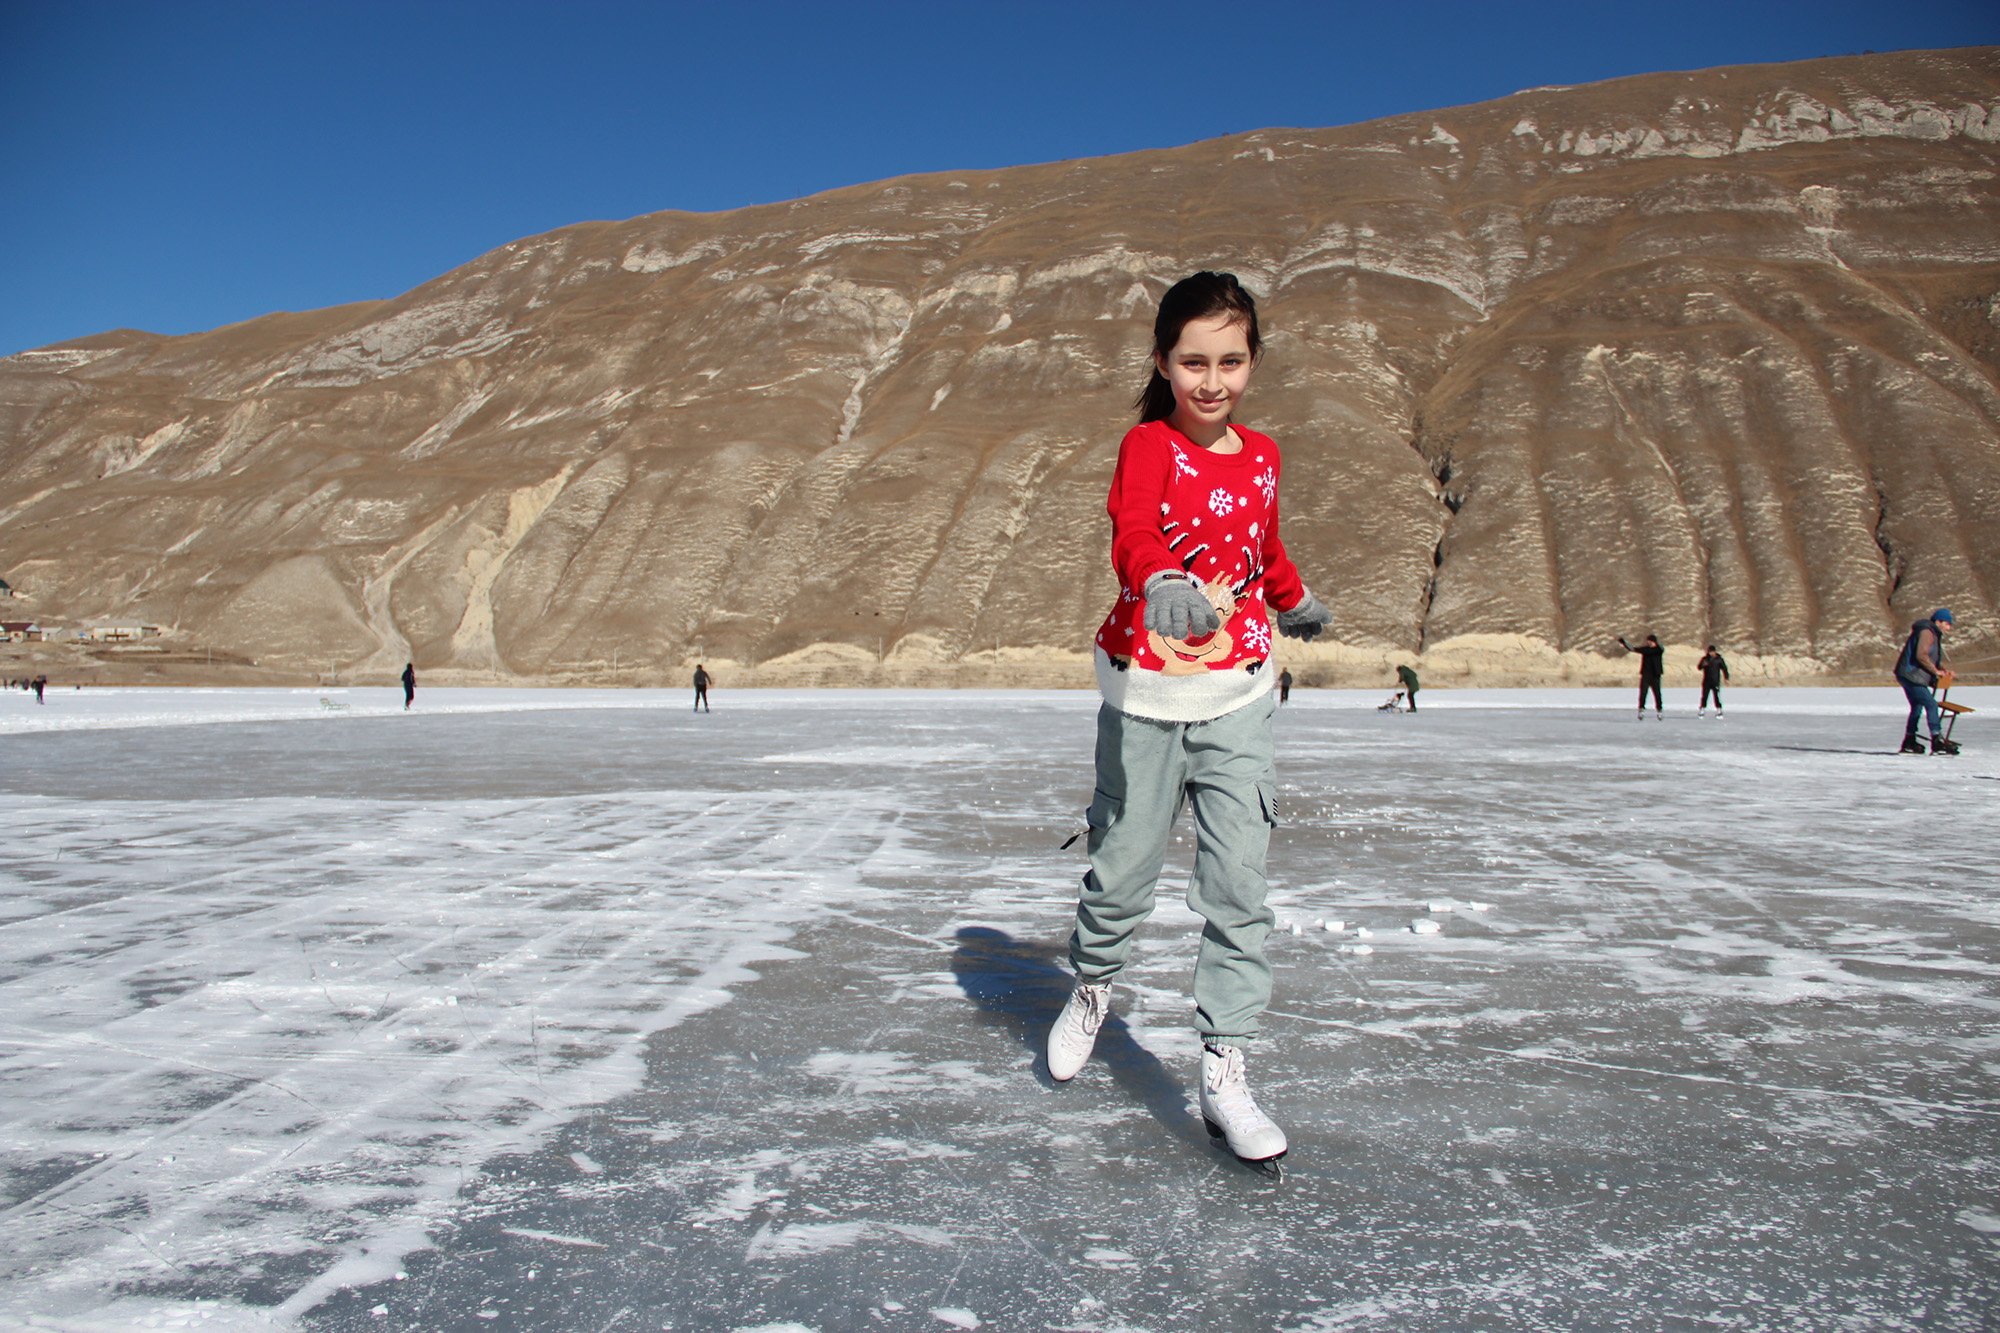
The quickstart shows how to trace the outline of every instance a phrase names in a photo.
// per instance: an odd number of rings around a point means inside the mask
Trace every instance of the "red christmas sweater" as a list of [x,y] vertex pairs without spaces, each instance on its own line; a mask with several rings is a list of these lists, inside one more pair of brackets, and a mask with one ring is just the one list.
[[[1279,451],[1271,438],[1238,425],[1232,427],[1244,446],[1232,455],[1203,448],[1163,420],[1135,426],[1122,441],[1107,506],[1113,525],[1112,559],[1121,594],[1096,636],[1097,679],[1105,701],[1127,714],[1164,721],[1194,722],[1221,716],[1269,692],[1272,631],[1267,606],[1290,610],[1305,594],[1299,574],[1280,542],[1278,517]],[[1162,570],[1184,571],[1198,578],[1223,622],[1215,634],[1186,640],[1170,640],[1144,627],[1145,583]]]

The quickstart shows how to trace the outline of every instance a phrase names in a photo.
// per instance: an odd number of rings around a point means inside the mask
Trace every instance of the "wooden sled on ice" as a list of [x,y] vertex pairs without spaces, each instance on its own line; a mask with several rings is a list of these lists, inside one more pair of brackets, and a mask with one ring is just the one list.
[[1947,740],[1951,740],[1951,733],[1956,720],[1959,715],[1978,711],[1971,706],[1941,698],[1938,702],[1939,709],[1946,715],[1942,736]]

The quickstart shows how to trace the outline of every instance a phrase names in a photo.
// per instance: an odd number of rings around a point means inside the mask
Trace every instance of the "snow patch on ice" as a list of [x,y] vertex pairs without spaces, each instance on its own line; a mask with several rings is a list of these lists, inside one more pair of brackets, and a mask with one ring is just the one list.
[[770,754],[758,757],[753,762],[770,764],[855,765],[901,767],[920,765],[980,762],[991,756],[990,747],[976,744],[955,745],[867,745]]
[[1962,1208],[1956,1215],[1956,1220],[1982,1234],[2000,1236],[2000,1214],[1985,1208],[1975,1207]]
[[504,1234],[561,1246],[576,1248],[601,1249],[608,1248],[603,1242],[587,1238],[524,1228],[501,1228]]
[[772,1220],[760,1227],[749,1243],[746,1256],[752,1260],[788,1260],[815,1257],[832,1251],[850,1249],[863,1244],[898,1238],[929,1248],[948,1248],[955,1243],[950,1233],[936,1227],[866,1221],[780,1223]]
[[844,1097],[906,1096],[914,1092],[948,1086],[962,1086],[979,1078],[978,1070],[962,1061],[920,1063],[902,1052],[867,1052],[845,1053],[825,1052],[806,1062],[807,1073],[837,1082]]

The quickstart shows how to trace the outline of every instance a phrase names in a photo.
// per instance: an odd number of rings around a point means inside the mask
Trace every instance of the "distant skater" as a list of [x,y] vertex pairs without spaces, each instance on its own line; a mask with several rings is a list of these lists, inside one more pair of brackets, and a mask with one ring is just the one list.
[[1257,1106],[1247,1085],[1245,1055],[1271,996],[1272,974],[1264,946],[1273,921],[1264,869],[1275,809],[1271,611],[1280,634],[1310,640],[1331,624],[1331,615],[1306,587],[1278,537],[1279,450],[1273,440],[1232,421],[1262,349],[1254,300],[1233,275],[1203,271],[1174,285],[1163,297],[1154,323],[1152,374],[1138,401],[1139,422],[1122,440],[1106,503],[1112,522],[1112,561],[1121,592],[1095,638],[1094,662],[1103,700],[1097,715],[1095,789],[1087,816],[1089,860],[1068,949],[1077,981],[1046,1042],[1048,1074],[1065,1084],[1085,1066],[1108,1011],[1110,986],[1129,959],[1138,929],[1151,913],[1173,826],[1184,804],[1193,808],[1197,847],[1187,904],[1206,921],[1194,971],[1195,1028],[1202,1041],[1197,1106],[1210,1131],[1246,1162],[1273,1162],[1289,1148],[1284,1131]]
[[710,712],[707,695],[711,679],[704,666],[698,663],[693,676],[693,684],[695,693],[694,710],[701,712]]
[[1403,686],[1408,710],[1413,713],[1417,710],[1416,699],[1420,686],[1417,674],[1409,664],[1402,664],[1397,667],[1398,678]]
[[1941,711],[1934,691],[1949,689],[1954,674],[1945,666],[1944,636],[1954,627],[1951,610],[1941,607],[1927,617],[1914,622],[1896,664],[1895,675],[1910,704],[1900,753],[1926,753],[1916,737],[1920,714],[1927,719],[1930,736],[1929,754],[1957,755],[1960,745],[1942,736]]
[[1281,706],[1288,701],[1293,682],[1292,673],[1287,669],[1282,671],[1278,679],[1279,693],[1279,702]]
[[1698,716],[1705,716],[1708,703],[1712,696],[1718,717],[1723,716],[1723,704],[1720,692],[1721,682],[1730,676],[1726,662],[1714,644],[1708,644],[1704,655],[1697,664],[1702,676],[1701,698]]
[[47,679],[45,675],[38,674],[32,681],[32,687],[38,704],[45,704],[45,692],[47,685]]
[[1621,646],[1640,655],[1640,666],[1638,716],[1643,721],[1646,700],[1649,690],[1653,699],[1656,719],[1663,719],[1663,706],[1661,700],[1661,685],[1663,674],[1664,649],[1656,635],[1648,634],[1641,646],[1635,649],[1621,636],[1616,640]]
[[416,688],[416,676],[414,670],[413,662],[407,662],[401,676],[401,680],[405,696],[404,708],[407,712],[412,705]]

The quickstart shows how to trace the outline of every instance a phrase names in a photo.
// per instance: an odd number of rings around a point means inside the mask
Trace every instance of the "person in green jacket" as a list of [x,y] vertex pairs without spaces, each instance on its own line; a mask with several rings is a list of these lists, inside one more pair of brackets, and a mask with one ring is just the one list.
[[1397,675],[1406,692],[1408,709],[1412,712],[1416,711],[1416,697],[1420,687],[1417,674],[1411,666],[1406,664],[1397,666]]

